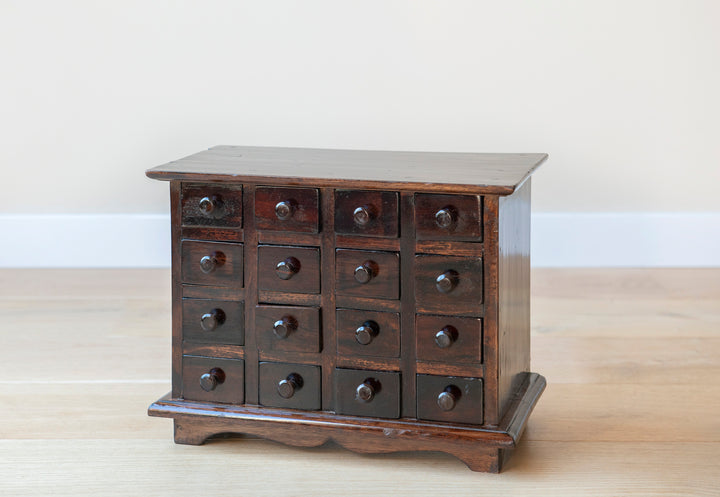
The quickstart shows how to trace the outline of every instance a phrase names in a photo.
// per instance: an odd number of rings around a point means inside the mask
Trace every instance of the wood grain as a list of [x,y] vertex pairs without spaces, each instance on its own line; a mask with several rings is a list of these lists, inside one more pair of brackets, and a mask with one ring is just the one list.
[[[498,494],[523,496],[716,495],[720,480],[716,467],[720,451],[720,388],[715,380],[720,373],[720,269],[689,270],[584,270],[533,270],[532,368],[548,376],[549,385],[529,422],[522,441],[501,476],[469,472],[463,462],[444,454],[417,452],[364,456],[333,445],[304,449],[246,437],[215,441],[201,448],[173,444],[171,423],[146,416],[147,403],[169,390],[170,340],[169,272],[165,270],[22,270],[0,270],[0,319],[3,343],[0,353],[0,438],[0,495],[135,496],[141,487],[143,495],[288,495],[339,494],[348,496],[409,494],[422,496],[448,492],[458,495]],[[286,469],[278,478],[277,464]]]
[[215,146],[210,149],[147,171],[149,177],[163,180],[200,178],[204,181],[222,180],[226,182],[297,185],[311,184],[317,187],[332,187],[346,185],[347,180],[353,180],[359,188],[412,191],[442,191],[448,193],[492,193],[504,195],[510,194],[547,158],[547,154],[505,154],[372,151],[261,147]]

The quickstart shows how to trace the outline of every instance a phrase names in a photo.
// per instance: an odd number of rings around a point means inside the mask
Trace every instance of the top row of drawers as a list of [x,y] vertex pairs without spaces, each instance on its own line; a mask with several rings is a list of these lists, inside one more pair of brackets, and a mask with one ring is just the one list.
[[[414,220],[417,239],[444,239],[482,241],[482,197],[475,195],[453,195],[416,193],[414,197]],[[398,192],[348,190],[335,190],[335,232],[342,234],[395,238],[399,235]],[[312,188],[269,187],[258,186],[255,193],[255,222],[257,230],[274,230],[309,233],[317,233],[322,222],[319,204],[319,190]],[[205,226],[223,228],[237,228],[242,226],[243,213],[242,202],[242,186],[207,184],[184,184],[182,190],[182,222],[184,226]]]

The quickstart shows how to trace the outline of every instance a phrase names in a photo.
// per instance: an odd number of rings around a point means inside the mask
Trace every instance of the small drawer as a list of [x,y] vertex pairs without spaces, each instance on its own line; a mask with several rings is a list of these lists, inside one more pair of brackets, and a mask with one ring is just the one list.
[[182,279],[184,283],[228,287],[243,287],[243,244],[182,240]]
[[394,252],[387,252],[341,249],[336,249],[336,294],[342,295],[387,299],[399,299],[399,254]]
[[256,228],[260,230],[276,230],[313,233],[318,233],[319,215],[319,193],[317,189],[307,188],[263,187],[257,187],[255,194],[255,216]]
[[483,384],[481,378],[466,378],[425,375],[419,374],[417,378],[417,419],[473,424],[483,424]]
[[262,351],[285,351],[308,352],[316,353],[321,351],[320,312],[318,308],[280,305],[257,305],[256,310],[256,319],[255,328],[258,339],[258,348]]
[[182,394],[184,399],[189,400],[239,404],[244,403],[244,360],[224,359],[194,356],[183,356],[182,363]]
[[386,418],[400,418],[400,373],[347,369],[335,369],[335,410],[339,414]]
[[474,195],[415,194],[415,222],[417,239],[446,240],[482,241],[482,197]]
[[415,271],[416,275],[415,288],[415,294],[417,309],[421,312],[462,314],[473,316],[481,316],[483,309],[483,280],[482,259],[478,257],[456,257],[433,255],[419,255],[415,257],[416,264]]
[[278,291],[292,293],[299,293],[316,294],[320,292],[320,260],[319,249],[314,247],[301,247],[260,245],[258,249],[258,289],[263,290]]
[[400,357],[400,322],[398,313],[345,309],[338,309],[336,313],[337,323],[337,351],[339,355],[350,356]]
[[335,232],[343,234],[394,238],[398,237],[398,194],[394,192],[368,191],[352,191],[338,190],[335,194]]
[[244,345],[244,301],[230,301],[184,298],[182,302],[182,319],[183,339],[186,341],[225,344],[236,345]]
[[259,367],[259,403],[263,406],[309,410],[319,410],[321,406],[321,366],[265,362],[260,362]]
[[183,183],[181,192],[182,226],[195,226],[233,228],[241,228],[243,219],[242,192],[242,186],[235,186],[211,184],[203,184]]
[[416,352],[418,360],[443,362],[444,363],[457,363],[478,364],[482,362],[482,320],[478,318],[444,316],[416,315]]

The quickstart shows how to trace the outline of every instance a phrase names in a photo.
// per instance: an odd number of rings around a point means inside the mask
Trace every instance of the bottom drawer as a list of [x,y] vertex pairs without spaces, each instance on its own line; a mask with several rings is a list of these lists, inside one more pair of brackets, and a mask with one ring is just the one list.
[[335,369],[335,409],[338,414],[345,414],[363,416],[387,418],[400,418],[400,373],[362,370],[342,369]]
[[265,406],[308,410],[319,410],[321,406],[321,366],[265,362],[260,362],[259,367],[259,404]]
[[244,400],[244,360],[224,359],[195,356],[183,356],[182,375],[182,397],[188,400],[206,401],[224,403],[242,404]]
[[417,415],[418,419],[474,424],[483,424],[483,384],[481,378],[469,378],[438,376],[419,374],[417,378]]

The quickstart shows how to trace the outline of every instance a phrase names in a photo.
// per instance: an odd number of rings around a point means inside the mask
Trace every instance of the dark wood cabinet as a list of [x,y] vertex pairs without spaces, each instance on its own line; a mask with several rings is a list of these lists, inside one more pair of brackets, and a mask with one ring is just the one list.
[[299,446],[321,445],[330,439],[351,449],[366,452],[420,450],[453,453],[474,470],[498,472],[517,445],[532,410],[546,385],[543,377],[530,371],[529,257],[530,229],[530,175],[547,157],[543,154],[463,154],[351,151],[249,147],[217,147],[148,171],[148,177],[170,181],[173,255],[172,391],[149,408],[150,415],[174,418],[176,443],[200,444],[217,434],[232,432],[252,434]]

